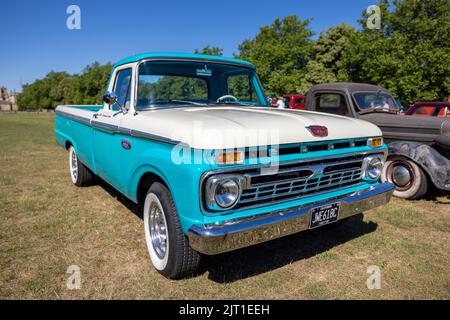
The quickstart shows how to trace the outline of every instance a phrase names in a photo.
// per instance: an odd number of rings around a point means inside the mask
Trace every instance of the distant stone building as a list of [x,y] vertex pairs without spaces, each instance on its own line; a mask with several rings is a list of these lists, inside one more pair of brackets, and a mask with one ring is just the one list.
[[14,91],[10,91],[8,94],[8,91],[6,87],[2,86],[1,88],[0,86],[0,111],[16,111],[18,110],[17,99],[17,93]]

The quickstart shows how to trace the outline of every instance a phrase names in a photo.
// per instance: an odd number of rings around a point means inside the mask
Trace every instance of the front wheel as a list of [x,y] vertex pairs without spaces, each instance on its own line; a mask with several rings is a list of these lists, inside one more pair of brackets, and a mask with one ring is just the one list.
[[166,277],[172,279],[177,279],[192,275],[197,271],[200,261],[200,254],[191,248],[186,237],[183,232],[179,223],[178,216],[172,197],[168,189],[161,183],[155,182],[149,189],[145,199],[143,216],[144,220],[144,229],[147,246],[151,262],[157,271]]
[[394,184],[395,188],[393,195],[397,197],[411,200],[420,198],[426,194],[428,187],[428,183],[427,178],[423,170],[413,161],[401,156],[393,156],[388,159],[383,169],[381,178],[382,182],[390,182]]

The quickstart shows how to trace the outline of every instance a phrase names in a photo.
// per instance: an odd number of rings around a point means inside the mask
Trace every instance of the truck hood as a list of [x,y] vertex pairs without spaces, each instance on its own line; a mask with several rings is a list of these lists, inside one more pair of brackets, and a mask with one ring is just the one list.
[[383,133],[383,136],[388,140],[403,140],[421,142],[429,144],[433,142],[440,135],[450,135],[450,121],[446,118],[441,118],[437,117],[400,115],[381,113],[371,113],[362,115],[361,114],[360,118],[375,124],[379,126]]
[[[381,136],[381,132],[377,126],[365,121],[340,116],[308,111],[284,109],[275,109],[260,107],[213,106],[215,107],[181,107],[141,111],[135,116],[124,117],[122,126],[135,129],[148,134],[186,144],[193,148],[202,149],[222,149],[235,148],[304,142],[313,142],[342,139]],[[328,137],[314,137],[306,127],[312,125],[326,126],[328,130]]]

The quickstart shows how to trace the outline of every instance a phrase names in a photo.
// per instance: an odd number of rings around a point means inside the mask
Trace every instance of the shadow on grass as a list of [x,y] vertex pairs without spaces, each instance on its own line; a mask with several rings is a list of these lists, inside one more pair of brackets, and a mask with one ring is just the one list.
[[438,189],[434,186],[433,185],[431,189],[424,198],[424,200],[428,200],[433,201],[439,204],[446,204],[450,203],[450,192],[448,191]]
[[143,218],[143,214],[141,206],[140,206],[129,199],[122,194],[113,187],[99,177],[96,177],[96,184],[103,188],[106,192],[108,192],[110,196],[117,199],[121,204],[127,208],[134,214],[139,218],[142,220]]
[[[208,272],[208,278],[213,281],[219,283],[229,283],[264,273],[303,259],[307,259],[353,239],[375,231],[378,225],[373,222],[364,222],[362,213],[349,218],[344,224],[332,225],[310,231],[303,232],[253,246],[222,254],[213,256],[203,256],[202,261],[198,275]],[[99,178],[97,183],[106,191],[120,202],[138,217],[142,219],[142,210],[140,206],[131,201],[111,186]]]
[[205,256],[202,261],[201,272],[208,272],[210,280],[220,283],[229,283],[264,273],[284,266],[300,260],[307,259],[353,239],[375,231],[378,225],[373,222],[364,222],[362,214],[350,218],[344,224],[338,225],[334,228],[325,227],[309,231],[306,231],[239,250],[214,256]]

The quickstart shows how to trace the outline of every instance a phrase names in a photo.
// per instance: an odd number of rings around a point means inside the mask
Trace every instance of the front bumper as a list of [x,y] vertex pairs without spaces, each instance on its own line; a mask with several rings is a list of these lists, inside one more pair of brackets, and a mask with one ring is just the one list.
[[276,211],[245,218],[225,221],[219,224],[197,225],[193,225],[189,230],[188,235],[190,246],[195,250],[201,253],[209,255],[217,254],[249,246],[285,236],[309,229],[309,224],[311,217],[311,210],[316,207],[338,202],[341,203],[339,215],[339,220],[383,205],[389,202],[394,190],[393,184],[389,183],[382,183],[371,187],[336,198],[331,199],[321,202],[298,207],[294,207],[283,210]]

